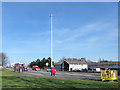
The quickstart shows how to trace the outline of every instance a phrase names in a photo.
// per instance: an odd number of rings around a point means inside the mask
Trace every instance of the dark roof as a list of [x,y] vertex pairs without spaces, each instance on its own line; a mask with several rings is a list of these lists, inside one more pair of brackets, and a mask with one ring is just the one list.
[[120,61],[114,61],[102,62],[87,62],[79,60],[73,60],[67,59],[65,60],[64,60],[60,62],[55,63],[54,65],[60,65],[65,61],[69,64],[82,64],[95,65],[109,65],[116,64],[120,64]]
[[87,62],[78,60],[64,60],[69,64],[87,64]]
[[56,62],[58,63],[54,63],[54,65],[61,65],[63,63],[61,62]]
[[94,62],[89,62],[88,65],[105,65],[116,64],[120,64],[120,61],[110,61],[106,62],[96,62],[98,63]]
[[72,60],[66,59],[68,60],[64,60],[60,62],[53,64],[56,65],[61,65],[64,61],[68,63],[69,64],[87,64],[87,62],[78,60]]

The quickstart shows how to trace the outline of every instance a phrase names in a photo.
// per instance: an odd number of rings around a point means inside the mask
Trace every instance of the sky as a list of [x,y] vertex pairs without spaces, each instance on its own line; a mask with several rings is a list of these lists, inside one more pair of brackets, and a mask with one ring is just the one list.
[[50,34],[51,27],[50,14],[54,14],[53,21],[53,58],[54,62],[57,62],[64,57],[69,58],[85,58],[94,61],[98,61],[99,59],[112,60],[114,61],[118,60],[118,7],[118,3],[116,2],[95,2],[60,2],[35,2],[3,2],[2,7],[2,51],[8,56],[8,60],[12,63],[17,62],[24,62],[27,64],[37,59],[38,58],[42,59],[43,57],[47,58],[50,57],[51,53],[51,32]]

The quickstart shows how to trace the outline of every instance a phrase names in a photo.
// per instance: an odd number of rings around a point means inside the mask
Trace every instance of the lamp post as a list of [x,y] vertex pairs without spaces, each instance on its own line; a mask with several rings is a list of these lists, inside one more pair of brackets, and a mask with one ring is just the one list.
[[52,34],[52,17],[55,15],[51,14],[50,13],[51,21],[51,68],[53,65],[52,66],[53,56],[53,42],[52,37],[53,39]]

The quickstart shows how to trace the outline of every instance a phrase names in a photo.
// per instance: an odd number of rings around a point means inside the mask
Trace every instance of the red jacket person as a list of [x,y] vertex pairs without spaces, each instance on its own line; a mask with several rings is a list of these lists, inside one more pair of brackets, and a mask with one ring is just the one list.
[[54,75],[55,77],[55,67],[52,67],[51,70],[51,76]]

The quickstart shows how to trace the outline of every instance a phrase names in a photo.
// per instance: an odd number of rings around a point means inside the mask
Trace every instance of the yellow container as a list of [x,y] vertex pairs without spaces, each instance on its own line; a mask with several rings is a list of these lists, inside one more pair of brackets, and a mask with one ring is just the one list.
[[118,74],[117,70],[102,70],[101,73],[101,79],[102,81],[107,80],[118,80]]

